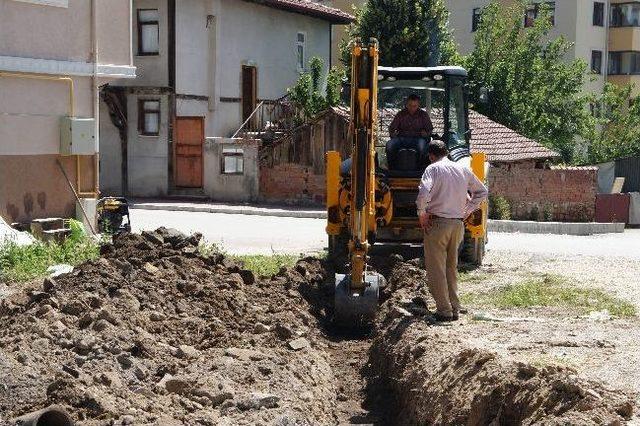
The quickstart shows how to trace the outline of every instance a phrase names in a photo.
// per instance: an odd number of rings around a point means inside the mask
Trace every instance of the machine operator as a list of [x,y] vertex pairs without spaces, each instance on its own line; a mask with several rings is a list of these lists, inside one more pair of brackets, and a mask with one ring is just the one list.
[[402,149],[415,149],[417,156],[417,165],[423,165],[426,159],[428,139],[429,139],[433,130],[433,125],[428,113],[420,107],[420,98],[417,94],[412,94],[406,99],[405,108],[398,112],[394,118],[389,128],[390,139],[386,146],[387,158],[388,166],[390,170],[398,169],[398,152]]

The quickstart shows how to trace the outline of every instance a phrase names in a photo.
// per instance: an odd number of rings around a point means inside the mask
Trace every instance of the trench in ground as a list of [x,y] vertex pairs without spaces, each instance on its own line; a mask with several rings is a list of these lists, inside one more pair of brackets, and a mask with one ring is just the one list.
[[335,328],[330,321],[333,301],[334,271],[329,268],[324,289],[317,289],[315,294],[303,294],[310,303],[312,312],[320,321],[323,335],[328,343],[328,353],[338,392],[336,418],[339,424],[407,425],[412,424],[528,424],[547,421],[568,424],[609,424],[627,420],[633,415],[635,396],[606,388],[603,384],[581,381],[571,370],[561,367],[539,368],[512,361],[480,348],[464,345],[465,327],[473,327],[471,323],[456,328],[450,335],[428,325],[423,314],[398,319],[396,307],[402,302],[419,294],[425,277],[415,261],[403,264],[409,273],[391,271],[401,258],[390,261],[388,255],[374,267],[388,280],[387,290],[383,294],[376,322],[371,330],[347,330]]

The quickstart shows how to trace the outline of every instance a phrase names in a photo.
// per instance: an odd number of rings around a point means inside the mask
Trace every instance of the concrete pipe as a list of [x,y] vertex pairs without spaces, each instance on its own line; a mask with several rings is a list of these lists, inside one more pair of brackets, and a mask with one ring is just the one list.
[[56,406],[49,406],[49,407],[33,412],[26,414],[14,419],[13,422],[16,426],[73,426],[74,422],[63,408]]

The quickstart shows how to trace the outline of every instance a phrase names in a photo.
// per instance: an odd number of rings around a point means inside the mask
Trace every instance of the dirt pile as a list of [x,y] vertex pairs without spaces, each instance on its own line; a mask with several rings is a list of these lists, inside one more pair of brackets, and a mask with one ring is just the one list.
[[431,326],[427,320],[425,307],[430,301],[420,288],[426,278],[424,270],[413,265],[400,262],[393,268],[386,293],[389,298],[380,310],[377,334],[371,349],[372,370],[384,373],[372,378],[371,388],[394,396],[388,415],[398,424],[572,424],[618,424],[632,417],[635,405],[635,395],[608,389],[601,384],[580,379],[571,368],[557,366],[537,367],[504,359],[495,353],[467,345],[465,328],[474,327],[472,323],[443,326]]
[[55,403],[63,405],[83,424],[319,424],[332,418],[336,394],[332,372],[324,354],[315,317],[309,313],[311,308],[298,290],[299,285],[324,280],[318,261],[302,261],[292,270],[284,270],[271,278],[261,278],[219,254],[203,255],[198,252],[199,235],[186,236],[176,231],[160,228],[156,232],[123,235],[101,248],[101,258],[79,266],[71,273],[56,279],[45,279],[41,287],[17,292],[0,303],[0,424],[15,416]]
[[333,271],[317,259],[305,259],[271,277],[259,277],[220,254],[203,255],[198,249],[200,235],[186,236],[174,230],[161,228],[152,233],[122,235],[101,248],[101,258],[79,265],[72,273],[19,289],[0,301],[0,424],[6,424],[10,418],[53,404],[63,405],[82,425],[317,425],[348,423],[405,424],[617,424],[633,416],[635,396],[580,379],[569,367],[537,367],[500,357],[495,353],[471,345],[467,338],[475,324],[463,321],[447,327],[435,326],[427,321],[432,300],[423,286],[427,279],[418,259],[406,263],[400,255],[372,257],[373,265],[388,281],[375,327],[371,334],[341,334],[327,326],[332,313]]

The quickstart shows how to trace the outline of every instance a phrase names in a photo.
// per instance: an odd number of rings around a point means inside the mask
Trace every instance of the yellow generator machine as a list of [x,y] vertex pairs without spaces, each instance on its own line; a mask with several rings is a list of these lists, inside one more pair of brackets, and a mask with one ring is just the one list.
[[[349,273],[336,275],[334,320],[338,325],[351,326],[363,325],[373,320],[378,304],[379,288],[385,284],[381,276],[368,270],[366,257],[374,242],[413,243],[423,242],[423,231],[420,226],[415,202],[421,177],[429,161],[418,154],[418,149],[404,147],[392,153],[394,160],[391,168],[387,162],[388,126],[403,106],[408,95],[418,95],[422,106],[429,114],[435,129],[428,139],[441,139],[448,145],[451,160],[465,163],[481,180],[485,180],[486,167],[485,156],[480,153],[470,154],[471,133],[468,122],[467,71],[460,67],[408,67],[398,68],[378,67],[378,42],[372,39],[367,45],[357,40],[352,45],[350,128],[348,136],[351,148],[350,158],[343,160],[338,152],[330,151],[326,156],[327,199],[329,248],[329,257],[338,258],[347,254],[349,261]],[[487,203],[466,222],[465,239],[460,253],[467,262],[481,264],[486,240]]]

